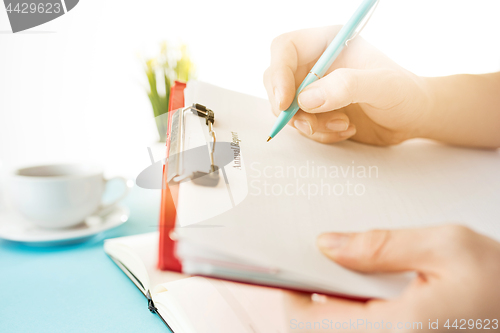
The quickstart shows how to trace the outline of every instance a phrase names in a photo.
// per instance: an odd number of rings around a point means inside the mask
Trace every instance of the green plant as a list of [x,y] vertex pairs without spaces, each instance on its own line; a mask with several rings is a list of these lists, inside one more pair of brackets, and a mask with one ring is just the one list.
[[160,51],[159,56],[145,60],[145,72],[148,80],[149,86],[148,96],[151,103],[161,141],[166,140],[166,122],[162,116],[168,112],[170,92],[170,88],[174,81],[178,81],[187,82],[194,77],[194,65],[190,58],[188,51],[187,46],[183,44],[179,47],[168,47],[167,42],[162,42],[160,46]]

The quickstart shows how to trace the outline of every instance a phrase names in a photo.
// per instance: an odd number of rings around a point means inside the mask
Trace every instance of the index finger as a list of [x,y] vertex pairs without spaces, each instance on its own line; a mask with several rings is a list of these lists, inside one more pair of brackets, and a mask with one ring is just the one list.
[[274,39],[271,46],[271,64],[267,72],[267,76],[265,84],[269,97],[275,100],[280,111],[288,108],[292,102],[295,94],[295,90],[305,77],[310,69],[321,55],[342,26],[332,26],[300,30],[284,34]]

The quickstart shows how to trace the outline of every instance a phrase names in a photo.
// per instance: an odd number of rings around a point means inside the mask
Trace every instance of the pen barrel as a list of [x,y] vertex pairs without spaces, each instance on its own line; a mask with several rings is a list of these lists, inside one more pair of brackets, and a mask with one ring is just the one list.
[[348,21],[340,30],[316,63],[311,70],[312,72],[316,73],[319,77],[323,77],[345,46],[347,41],[356,35],[356,30],[361,24],[378,0],[364,0]]

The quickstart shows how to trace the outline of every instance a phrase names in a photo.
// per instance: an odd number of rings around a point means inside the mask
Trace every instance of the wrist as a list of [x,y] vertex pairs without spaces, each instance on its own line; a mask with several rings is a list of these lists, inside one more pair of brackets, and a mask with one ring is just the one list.
[[434,118],[441,113],[436,111],[443,108],[439,104],[438,92],[436,86],[436,77],[423,77],[417,76],[416,81],[419,87],[421,103],[419,107],[416,111],[420,113],[420,116],[418,117],[412,134],[412,138],[418,138],[433,139],[434,137],[433,133],[436,131],[435,124],[440,123]]

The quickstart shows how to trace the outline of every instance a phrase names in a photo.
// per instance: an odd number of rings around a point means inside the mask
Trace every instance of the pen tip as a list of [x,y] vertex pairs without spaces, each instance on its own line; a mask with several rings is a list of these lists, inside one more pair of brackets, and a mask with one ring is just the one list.
[[272,138],[273,137],[268,137],[267,142],[269,142]]

